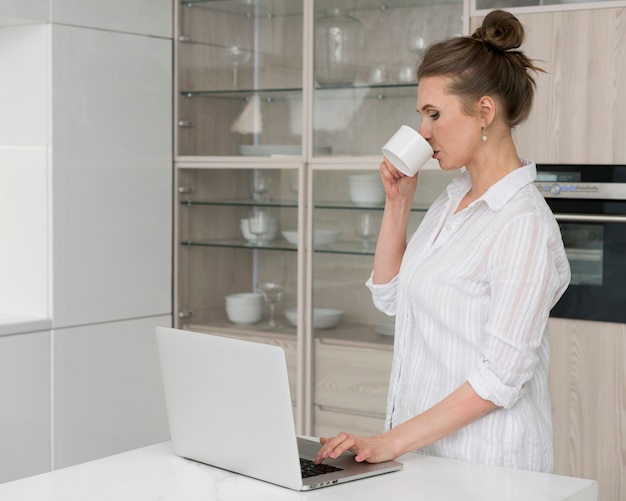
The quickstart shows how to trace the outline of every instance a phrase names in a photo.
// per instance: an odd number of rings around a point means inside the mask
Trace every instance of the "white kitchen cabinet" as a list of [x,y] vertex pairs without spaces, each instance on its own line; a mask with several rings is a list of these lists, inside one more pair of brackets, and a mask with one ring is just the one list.
[[0,336],[0,393],[1,397],[0,414],[0,483],[49,471],[51,447],[50,433],[51,425],[51,383],[50,332],[46,331],[4,336]]
[[68,26],[52,25],[52,155],[54,192],[52,217],[53,237],[53,320],[55,328],[169,313],[171,309],[171,59],[171,40]]
[[156,346],[155,327],[159,325],[171,326],[171,317],[164,316],[58,329],[53,332],[53,388],[54,400],[53,417],[54,469],[61,468],[169,439],[169,433]]
[[[53,21],[48,11],[53,1],[3,2],[0,8],[0,65],[4,70],[0,85],[0,241],[0,313],[43,320],[54,327],[52,351],[48,334],[45,357],[32,342],[21,351],[7,344],[11,340],[27,340],[29,335],[1,337],[0,359],[10,358],[0,369],[8,372],[24,367],[14,375],[3,377],[0,412],[3,430],[14,431],[4,423],[19,420],[22,424],[2,444],[2,459],[13,457],[14,468],[5,470],[15,478],[168,439],[154,339],[155,324],[171,325],[172,87],[171,3],[160,0],[118,2],[54,2]],[[33,428],[31,413],[46,420],[45,435]],[[29,428],[32,432],[21,445],[18,438]],[[28,460],[34,468],[21,468]]]
[[[331,353],[318,349],[317,339],[351,340],[340,347],[347,366],[361,363],[353,377],[367,377],[362,350],[382,351],[375,384],[386,388],[390,361],[390,341],[376,331],[393,321],[375,309],[365,283],[372,269],[374,236],[366,246],[357,231],[357,218],[368,213],[374,220],[382,214],[382,201],[360,204],[351,198],[348,187],[350,175],[377,174],[383,142],[403,123],[417,127],[415,74],[422,37],[427,42],[465,31],[465,1],[459,0],[440,2],[417,0],[393,0],[382,5],[375,0],[332,2],[328,1],[262,0],[247,2],[175,0],[175,293],[176,326],[233,335],[293,337],[296,348],[295,398],[297,431],[310,433],[353,425],[358,430],[382,429],[385,395],[377,395],[375,409],[363,411],[361,400],[324,383],[325,370],[331,368],[338,381],[343,375]],[[259,324],[241,326],[230,323],[224,305],[227,294],[254,290],[259,279],[283,282],[286,290],[277,309],[282,326],[267,329],[267,314]],[[274,238],[256,245],[244,237],[240,224],[250,211],[269,211],[277,218],[279,230]],[[364,35],[351,57],[315,44],[327,22],[326,35],[356,26]],[[414,228],[443,183],[433,169],[416,200],[410,224]],[[314,310],[339,308],[344,315],[334,328],[317,328]],[[330,61],[356,70],[351,77],[323,74]],[[272,178],[269,192],[255,189],[255,182],[262,177]],[[297,328],[281,315],[285,309],[296,309]],[[283,231],[291,230],[296,239],[290,241]],[[327,242],[322,235],[334,235]]]

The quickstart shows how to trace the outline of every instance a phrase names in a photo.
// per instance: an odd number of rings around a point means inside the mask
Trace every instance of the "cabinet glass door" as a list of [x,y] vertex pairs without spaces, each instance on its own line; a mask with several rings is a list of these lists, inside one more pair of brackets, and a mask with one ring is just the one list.
[[295,335],[297,328],[284,320],[284,310],[295,307],[297,302],[298,250],[297,240],[291,242],[284,237],[298,234],[298,184],[301,168],[230,168],[178,169],[177,223],[179,239],[177,243],[178,291],[178,325],[195,329],[216,329],[220,332]]
[[346,0],[340,1],[316,0],[314,26],[314,76],[313,133],[314,155],[324,154],[357,156],[379,154],[381,145],[403,124],[417,126],[418,117],[415,111],[417,92],[416,69],[424,48],[431,43],[463,32],[463,0],[393,0],[382,3],[374,0]]
[[[378,311],[374,306],[369,289],[365,285],[373,269],[374,254],[383,213],[385,196],[378,170],[357,170],[321,165],[312,171],[313,205],[312,209],[313,251],[310,256],[311,276],[311,312],[310,322],[313,335],[314,385],[313,399],[314,435],[326,436],[345,430],[368,434],[378,433],[383,430],[386,398],[393,346],[395,318]],[[421,171],[407,230],[407,239],[415,232],[431,204],[458,173],[429,168]]]
[[[311,299],[312,308],[310,321],[314,339],[314,433],[324,436],[338,432],[349,427],[349,431],[371,434],[381,432],[384,425],[385,405],[392,350],[395,319],[380,312],[374,307],[369,289],[364,285],[372,271],[375,248],[382,218],[385,195],[378,170],[315,170],[313,174],[313,238]],[[410,234],[416,229],[429,204],[415,205],[410,218]]]
[[301,155],[302,119],[303,2],[294,0],[267,0],[245,1],[223,0],[187,0],[180,3],[178,10],[179,33],[177,47],[178,74],[177,91],[177,156],[246,156]]

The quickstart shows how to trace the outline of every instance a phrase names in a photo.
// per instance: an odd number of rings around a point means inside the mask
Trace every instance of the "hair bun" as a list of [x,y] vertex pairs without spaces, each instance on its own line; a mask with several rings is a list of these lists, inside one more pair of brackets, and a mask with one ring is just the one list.
[[510,13],[502,10],[494,10],[485,17],[481,26],[473,33],[472,38],[479,39],[495,48],[499,50],[506,51],[519,48],[522,44],[524,39],[524,28],[518,19]]

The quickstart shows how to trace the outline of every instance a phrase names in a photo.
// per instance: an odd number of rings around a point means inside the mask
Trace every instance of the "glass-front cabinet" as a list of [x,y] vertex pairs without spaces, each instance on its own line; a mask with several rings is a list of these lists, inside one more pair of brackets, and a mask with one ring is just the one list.
[[[325,435],[344,429],[373,434],[382,430],[393,341],[393,319],[375,310],[365,283],[371,272],[377,236],[383,212],[384,194],[378,173],[381,146],[401,124],[418,127],[416,67],[423,49],[433,41],[466,32],[467,4],[459,0],[190,0],[176,3],[175,185],[176,189],[175,307],[177,327],[278,344],[286,350],[297,429],[301,433]],[[430,202],[446,182],[435,168],[423,170],[410,221],[411,230],[417,227]]]

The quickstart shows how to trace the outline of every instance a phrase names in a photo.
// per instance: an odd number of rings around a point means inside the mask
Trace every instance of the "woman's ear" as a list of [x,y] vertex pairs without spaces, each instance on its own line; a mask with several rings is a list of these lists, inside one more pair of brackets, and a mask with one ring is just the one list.
[[483,127],[489,127],[493,121],[495,117],[496,111],[496,102],[492,97],[488,96],[484,96],[480,98],[479,103],[480,116],[484,121]]

